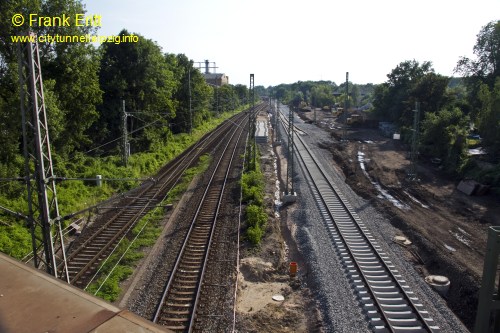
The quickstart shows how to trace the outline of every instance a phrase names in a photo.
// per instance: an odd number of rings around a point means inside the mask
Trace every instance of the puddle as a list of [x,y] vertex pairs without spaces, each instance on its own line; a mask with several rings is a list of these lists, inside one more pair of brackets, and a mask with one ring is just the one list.
[[481,147],[476,148],[468,149],[468,154],[471,155],[485,155],[486,153],[486,151]]
[[409,210],[410,208],[409,206],[403,203],[394,197],[383,188],[382,187],[379,183],[373,180],[372,179],[368,173],[365,168],[365,161],[369,161],[365,158],[365,154],[362,152],[358,151],[358,161],[361,168],[364,174],[367,178],[377,190],[379,193],[378,197],[389,201],[396,207],[402,210]]
[[452,252],[456,252],[456,249],[444,243],[443,243],[445,248],[450,251]]
[[426,209],[427,209],[431,208],[429,206],[424,204],[407,192],[405,191],[403,191],[411,200],[418,204],[422,207]]
[[459,228],[457,229],[461,232],[460,233],[454,232],[450,230],[449,231],[456,239],[465,245],[469,247],[470,247],[471,240],[464,236],[470,236],[468,237],[472,236],[463,230],[464,229]]
[[453,233],[452,231],[452,235],[458,240],[462,243],[469,247],[470,247],[470,240],[466,238],[462,235],[458,233]]
[[471,237],[471,235],[467,232],[461,228],[459,227],[458,226],[458,230],[463,234],[469,237]]

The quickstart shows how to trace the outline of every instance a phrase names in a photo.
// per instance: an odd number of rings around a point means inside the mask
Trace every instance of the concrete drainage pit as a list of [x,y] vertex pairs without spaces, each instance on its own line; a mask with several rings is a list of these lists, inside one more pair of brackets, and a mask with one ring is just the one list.
[[395,236],[393,239],[394,242],[401,245],[406,246],[410,245],[413,243],[404,236]]
[[425,278],[426,283],[430,285],[432,287],[442,296],[446,296],[450,286],[450,281],[447,277],[439,275],[430,275],[426,277]]

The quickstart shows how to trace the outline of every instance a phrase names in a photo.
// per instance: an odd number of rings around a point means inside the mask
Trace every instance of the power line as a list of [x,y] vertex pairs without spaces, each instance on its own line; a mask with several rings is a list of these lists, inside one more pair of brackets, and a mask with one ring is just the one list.
[[6,207],[0,206],[0,210],[4,211],[5,212],[9,213],[9,214],[22,219],[27,220],[28,220],[28,216],[25,215],[21,213],[13,211]]
[[89,178],[69,177],[57,177],[57,176],[53,178],[54,180],[63,181],[73,180],[90,181],[98,181],[102,180],[111,181],[156,181],[152,178]]
[[[125,137],[122,135],[121,136],[103,144],[97,147],[96,147],[84,152],[81,153],[86,154],[87,154],[103,147],[119,140],[121,140]],[[153,125],[154,124],[163,119],[157,119],[143,126],[132,131],[128,132],[128,134],[132,134],[143,129]],[[70,158],[65,160],[65,162],[68,162],[73,160],[77,156],[74,156]]]

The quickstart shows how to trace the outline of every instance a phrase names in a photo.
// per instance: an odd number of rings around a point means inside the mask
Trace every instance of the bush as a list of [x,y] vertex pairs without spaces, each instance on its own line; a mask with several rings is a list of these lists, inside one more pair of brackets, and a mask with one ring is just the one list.
[[243,174],[241,179],[242,201],[247,204],[245,211],[245,217],[247,226],[246,237],[253,245],[258,245],[263,237],[265,225],[266,225],[268,217],[263,207],[265,186],[264,177],[260,169],[258,158],[257,157],[255,170],[248,171]]
[[492,169],[488,170],[484,170],[480,172],[478,176],[478,180],[483,183],[489,185],[493,187],[500,187],[500,165],[498,165]]
[[247,206],[245,211],[247,224],[251,227],[253,227],[257,226],[261,228],[264,227],[267,221],[267,215],[265,212],[263,207],[251,204]]
[[248,240],[254,245],[258,245],[260,242],[263,235],[263,230],[258,226],[252,226],[248,228],[246,234]]
[[242,175],[241,183],[242,187],[243,201],[250,204],[263,205],[263,197],[264,185],[263,176],[260,171],[251,171]]
[[[228,112],[215,119],[211,119],[197,128],[193,128],[193,136],[184,133],[170,136],[167,145],[157,146],[158,151],[136,153],[130,156],[128,168],[122,165],[120,156],[109,156],[101,157],[88,155],[77,151],[70,159],[53,153],[55,175],[63,177],[93,178],[98,174],[105,178],[140,178],[153,175],[163,165],[182,152],[223,121],[235,113]],[[58,181],[57,186],[57,192],[60,214],[62,216],[90,206],[110,197],[111,195],[129,190],[135,186],[139,185],[139,181],[105,181],[102,187],[95,186],[96,181],[75,181]],[[29,229],[24,226],[25,222],[5,214],[1,214],[0,223],[0,251],[20,259],[31,251],[31,237]],[[25,185],[21,182],[9,182],[0,187],[0,205],[19,212],[26,214],[27,210],[26,193]],[[24,174],[24,157],[19,154],[8,164],[0,163],[0,177],[6,178]],[[208,163],[205,159],[203,163]]]

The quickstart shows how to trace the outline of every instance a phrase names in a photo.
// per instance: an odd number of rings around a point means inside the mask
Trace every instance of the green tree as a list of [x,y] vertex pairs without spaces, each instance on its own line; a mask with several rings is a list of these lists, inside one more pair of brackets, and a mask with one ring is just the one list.
[[242,105],[248,103],[248,90],[247,86],[240,84],[238,84],[234,86],[235,92],[239,100],[239,104]]
[[401,63],[388,75],[388,81],[375,88],[373,105],[375,113],[379,119],[393,121],[399,125],[404,140],[409,140],[414,117],[415,101],[420,102],[420,115],[422,122],[422,151],[425,155],[442,158],[448,172],[453,173],[458,172],[467,157],[466,152],[467,144],[466,139],[469,126],[469,118],[462,109],[468,110],[456,94],[458,87],[451,91],[448,87],[450,78],[434,73],[430,62],[419,63],[414,60]]
[[415,103],[417,100],[420,104],[420,121],[424,118],[426,113],[432,112],[430,113],[436,112],[442,108],[450,105],[452,100],[447,92],[448,78],[433,72],[429,72],[415,79],[408,90],[407,100],[401,103],[403,107],[398,122],[401,126],[412,127],[414,116]]
[[291,104],[295,107],[299,107],[304,100],[304,96],[302,91],[297,91],[297,93],[296,91],[292,100],[291,99]]
[[478,126],[479,132],[483,139],[484,146],[489,152],[494,160],[499,161],[500,159],[500,77],[497,77],[495,85],[492,90],[488,88],[487,84],[481,84],[478,94],[478,99],[480,102],[480,109],[478,113]]
[[[62,132],[52,142],[57,151],[66,155],[77,149],[89,146],[92,142],[87,131],[98,118],[96,107],[101,101],[102,95],[98,79],[99,59],[98,54],[92,45],[88,45],[81,43],[68,46],[68,43],[59,43],[55,46],[56,58],[52,61],[47,61],[44,68],[44,78],[54,80],[54,86],[53,107],[57,104],[61,115],[60,120],[63,124],[50,123],[51,127],[58,125]],[[47,112],[50,118],[55,119],[54,114],[56,110],[47,105]]]
[[500,75],[500,20],[490,22],[483,27],[477,36],[476,44],[473,49],[476,58],[475,60],[464,57],[460,58],[455,69],[456,72],[464,76],[467,87],[469,92],[468,97],[469,103],[472,108],[471,117],[474,122],[478,115],[478,111],[481,107],[482,102],[478,99],[480,95],[479,91],[481,88],[482,84],[486,84],[492,90],[496,80]]
[[258,85],[254,87],[255,91],[256,98],[259,98],[259,100],[261,96],[267,96],[268,94],[268,89],[261,85]]
[[[421,102],[426,101],[432,96],[433,99],[440,99],[434,95],[434,91],[442,91],[434,85],[442,84],[443,81],[438,79],[435,75],[430,62],[424,62],[421,64],[415,60],[402,62],[387,75],[388,81],[378,86],[374,92],[374,110],[379,119],[396,122],[402,126],[411,126],[413,120],[412,113],[416,99]],[[424,112],[429,111],[422,108]]]
[[232,85],[222,85],[221,87],[214,89],[215,98],[217,99],[218,108],[219,112],[224,112],[234,110],[239,104],[239,100],[235,90]]
[[330,85],[325,85],[321,84],[313,87],[312,86],[311,93],[311,99],[312,105],[317,107],[330,106],[334,104],[335,102],[335,98],[333,94],[333,90],[334,86]]
[[[132,150],[148,150],[152,144],[162,141],[168,133],[168,123],[167,118],[175,116],[175,105],[172,96],[177,84],[174,79],[174,75],[168,66],[160,47],[154,42],[137,34],[140,40],[136,43],[106,43],[101,46],[102,57],[101,61],[100,84],[104,92],[103,103],[99,108],[101,118],[99,125],[101,131],[105,136],[101,138],[105,140],[113,139],[121,135],[122,127],[122,101],[125,101],[126,111],[132,114],[128,123],[129,131],[138,131],[133,135]],[[122,30],[120,36],[129,35],[128,31]]]
[[463,114],[459,108],[454,108],[450,109],[444,109],[437,112],[429,112],[425,114],[425,118],[422,124],[422,152],[426,155],[441,158],[448,171],[453,172],[457,171],[461,164],[466,158],[466,150],[467,146],[466,139],[468,132],[467,130],[469,121],[469,117]]
[[290,99],[290,93],[288,89],[283,85],[279,85],[276,89],[275,97],[281,102],[287,104]]
[[0,121],[1,125],[0,136],[0,142],[2,142],[0,149],[0,163],[8,163],[14,160],[17,153],[19,153],[20,143],[22,139],[21,133],[21,117],[19,99],[19,88],[17,68],[17,64],[12,63],[4,66],[1,65],[1,57],[0,59]]
[[[173,124],[172,128],[175,133],[186,132],[190,131],[191,122],[195,128],[210,116],[208,111],[212,90],[206,83],[200,71],[193,67],[193,61],[189,59],[183,54],[174,55],[172,54],[166,54],[166,59],[170,69],[174,74],[175,79],[178,83],[173,96],[177,109],[175,117],[173,119]],[[190,111],[190,102],[191,104],[191,114]]]
[[480,81],[487,84],[491,88],[495,85],[496,78],[500,76],[500,20],[490,22],[483,27],[477,36],[476,44],[473,49],[477,58],[476,60],[472,60],[466,57],[462,57],[457,64],[456,71],[471,79],[469,81],[473,86],[475,82]]
[[[76,42],[74,43],[38,43],[41,55],[42,75],[46,82],[45,89],[47,95],[51,95],[51,101],[46,105],[51,133],[56,128],[63,131],[53,136],[52,144],[56,153],[68,153],[91,142],[85,132],[97,118],[95,105],[101,101],[101,91],[99,87],[97,78],[98,68],[98,54],[93,46],[85,43]],[[27,16],[31,13],[36,13],[40,16],[59,16],[64,13],[71,17],[78,13],[86,13],[82,4],[79,0],[55,0],[51,1],[3,1],[0,16],[0,95],[2,102],[1,117],[7,117],[20,124],[19,115],[19,104],[18,99],[19,93],[17,73],[17,45],[11,41],[11,36],[24,33],[27,26],[15,27],[11,24],[11,17],[16,13],[22,13]],[[65,35],[83,35],[91,32],[95,29],[89,26],[78,27],[74,23],[69,26],[42,26],[30,27],[37,34]],[[11,148],[20,137],[13,134],[6,134],[8,139],[6,155],[12,154]],[[20,132],[20,126],[9,126],[8,131],[15,131]]]
[[360,93],[359,86],[357,85],[353,85],[351,90],[350,95],[352,98],[352,107],[357,107],[359,106],[360,98]]

